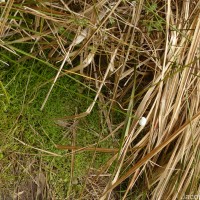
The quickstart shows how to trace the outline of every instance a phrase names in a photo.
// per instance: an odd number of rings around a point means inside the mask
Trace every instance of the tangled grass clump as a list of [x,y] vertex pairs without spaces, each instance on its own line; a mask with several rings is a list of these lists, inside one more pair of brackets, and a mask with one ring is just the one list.
[[[66,161],[59,161],[57,168],[48,159],[40,159],[40,165],[34,173],[38,171],[45,171],[45,187],[52,193],[49,198],[56,199],[58,194],[62,194],[60,198],[95,199],[176,199],[183,198],[187,195],[199,194],[200,168],[199,148],[200,144],[199,134],[200,130],[199,122],[200,110],[200,68],[199,64],[200,52],[200,13],[198,0],[188,1],[147,1],[141,0],[131,1],[127,0],[105,1],[76,0],[72,1],[18,1],[10,0],[4,3],[0,3],[1,16],[0,25],[0,59],[2,74],[0,84],[1,103],[4,111],[9,109],[11,91],[8,86],[17,76],[18,72],[10,78],[11,65],[22,66],[30,71],[42,76],[46,69],[52,72],[44,73],[45,81],[37,85],[38,90],[48,84],[38,101],[36,107],[38,116],[47,112],[47,116],[52,116],[58,126],[71,131],[70,141],[55,136],[55,132],[47,139],[59,147],[59,140],[66,144],[59,149],[48,148],[56,156],[71,158],[70,171],[61,172],[62,165]],[[76,157],[82,151],[92,158],[88,164],[82,163],[86,169],[82,178],[74,184],[74,171],[81,162],[76,162]],[[66,101],[64,93],[56,90],[58,84],[64,88],[71,91],[69,96],[79,102],[72,108],[74,112],[60,111],[73,104]],[[48,172],[55,173],[58,168],[62,175],[66,174],[67,189],[62,187],[62,179],[52,184],[52,180],[48,176]],[[8,134],[12,133],[16,143],[25,138],[20,134],[16,135],[13,133],[20,119],[18,115],[13,126],[9,126],[9,130],[0,130]],[[34,154],[47,153],[36,147],[39,143],[37,136],[25,143],[37,150]],[[41,66],[35,72],[23,63],[34,61]],[[146,126],[139,126],[139,120],[144,116],[147,120]],[[30,95],[29,101],[37,96],[36,91]],[[33,79],[31,74],[27,80],[27,86]],[[7,148],[2,143],[1,151],[6,152]],[[8,166],[7,162],[2,160],[1,166]],[[71,151],[64,156],[63,149]],[[76,134],[76,128],[81,130],[81,134]],[[57,105],[58,110],[53,106],[52,101]],[[49,147],[42,144],[43,150]],[[23,94],[26,98],[27,87]],[[77,94],[81,98],[76,98],[73,94]],[[11,153],[17,153],[14,148]],[[13,141],[7,140],[8,145]],[[99,160],[95,166],[95,159]],[[55,90],[59,93],[58,99]],[[28,128],[24,125],[23,130]]]

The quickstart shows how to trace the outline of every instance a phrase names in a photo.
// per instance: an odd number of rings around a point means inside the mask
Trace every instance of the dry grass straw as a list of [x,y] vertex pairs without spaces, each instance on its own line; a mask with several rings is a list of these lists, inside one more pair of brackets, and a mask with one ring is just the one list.
[[[12,1],[0,5],[2,12],[1,19],[1,46],[9,51],[16,52],[12,45],[23,42],[31,41],[35,42],[30,54],[54,65],[58,71],[41,109],[45,109],[45,104],[51,94],[54,85],[60,76],[67,73],[74,72],[90,81],[97,90],[94,100],[86,111],[70,118],[79,118],[90,114],[95,104],[99,102],[106,106],[101,106],[110,132],[112,132],[113,122],[113,109],[117,105],[128,114],[124,123],[124,131],[119,148],[118,157],[114,156],[110,163],[102,167],[101,174],[107,173],[108,168],[115,162],[117,163],[114,172],[110,177],[109,182],[104,188],[103,196],[98,194],[98,199],[109,199],[111,192],[118,186],[126,182],[127,186],[123,195],[122,199],[126,199],[133,192],[137,192],[139,197],[144,191],[149,199],[175,199],[183,197],[187,194],[199,194],[199,185],[200,163],[199,155],[200,139],[200,126],[199,122],[200,114],[200,67],[199,63],[200,49],[200,22],[199,1],[152,1],[147,2],[142,0],[134,1],[113,1],[109,3],[103,0],[96,3],[92,1],[70,1],[66,3],[62,0],[52,2],[40,1],[36,3],[23,5],[24,3],[17,4]],[[147,127],[139,127],[138,120],[141,116],[145,116],[148,121]],[[33,24],[26,22],[26,18],[30,16],[34,17]],[[91,182],[90,187],[95,187],[98,191],[99,186]],[[12,16],[19,15],[22,19],[8,18]],[[107,93],[102,92],[102,88],[107,88]],[[29,59],[26,54],[23,59]],[[10,40],[10,36],[17,39]],[[49,50],[48,56],[45,50]],[[64,69],[67,64],[69,68]],[[88,181],[92,181],[89,177]]]

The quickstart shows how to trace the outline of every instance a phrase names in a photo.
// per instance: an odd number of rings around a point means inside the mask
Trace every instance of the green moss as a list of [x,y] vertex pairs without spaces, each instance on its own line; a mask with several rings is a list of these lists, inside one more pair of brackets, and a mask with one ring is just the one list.
[[[1,101],[7,105],[0,110],[1,117],[0,122],[0,135],[2,139],[0,142],[0,160],[2,167],[6,169],[0,178],[2,183],[6,181],[10,188],[14,187],[13,184],[17,182],[16,178],[23,179],[30,175],[24,176],[24,168],[26,168],[27,156],[34,160],[34,166],[33,170],[35,174],[40,169],[46,172],[49,184],[53,188],[55,193],[61,198],[66,194],[70,180],[71,156],[63,156],[67,151],[57,150],[54,144],[71,145],[72,140],[70,135],[71,131],[70,127],[63,128],[54,123],[54,119],[60,117],[74,115],[76,111],[81,112],[85,111],[90,104],[94,95],[93,91],[87,88],[84,88],[84,84],[79,84],[82,80],[78,77],[71,77],[64,76],[59,78],[54,87],[45,106],[43,111],[39,110],[48,92],[57,71],[33,59],[19,64],[14,60],[17,58],[10,55],[3,56],[4,61],[10,64],[10,66],[6,66],[1,63],[1,74],[0,79],[4,87],[3,88],[9,96],[9,103],[3,95]],[[96,143],[103,134],[104,131],[101,126],[101,115],[99,115],[98,106],[97,105],[89,116],[80,120],[76,128],[76,145],[84,147]],[[97,168],[103,165],[112,155],[100,153],[96,154],[94,162],[91,164],[94,152],[82,152],[75,155],[74,177],[81,177],[85,175],[90,165]],[[18,174],[13,173],[13,159],[20,160]],[[107,141],[98,145],[102,147],[108,147],[112,141]],[[57,157],[44,153],[47,151],[64,157]],[[81,95],[79,92],[81,86],[84,91]],[[0,90],[1,94],[3,94],[3,90]]]

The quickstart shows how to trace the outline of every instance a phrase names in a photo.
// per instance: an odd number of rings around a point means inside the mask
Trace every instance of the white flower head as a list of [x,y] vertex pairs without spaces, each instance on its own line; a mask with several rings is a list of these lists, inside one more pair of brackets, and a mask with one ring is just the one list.
[[147,121],[148,120],[144,117],[142,117],[139,121],[140,126],[144,126],[143,127],[146,125]]

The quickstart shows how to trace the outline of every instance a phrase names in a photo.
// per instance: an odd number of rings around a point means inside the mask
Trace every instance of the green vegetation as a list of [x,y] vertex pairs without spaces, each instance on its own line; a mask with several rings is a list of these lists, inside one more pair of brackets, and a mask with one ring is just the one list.
[[[24,170],[26,170],[26,166],[30,160],[26,160],[27,156],[31,159],[34,165],[33,174],[38,170],[45,171],[47,176],[49,176],[49,183],[55,189],[55,193],[62,198],[67,194],[68,185],[70,181],[71,155],[69,151],[67,156],[66,151],[57,149],[55,145],[71,145],[73,132],[75,132],[75,142],[77,146],[83,147],[95,144],[99,139],[106,130],[103,130],[100,123],[101,119],[100,111],[96,107],[90,115],[82,120],[78,120],[77,124],[74,120],[68,121],[63,121],[63,127],[56,124],[56,119],[66,116],[74,115],[78,111],[83,111],[90,105],[93,92],[79,84],[80,79],[75,78],[76,81],[68,77],[60,77],[55,86],[43,111],[40,110],[41,104],[45,97],[51,84],[51,79],[56,75],[56,71],[33,59],[19,63],[15,62],[9,62],[4,57],[4,61],[10,65],[1,64],[1,102],[2,104],[0,124],[0,134],[2,139],[0,143],[1,148],[1,152],[0,156],[1,160],[4,164],[3,173],[1,173],[1,185],[4,185],[7,181],[7,185],[12,185],[17,176],[21,176],[21,181],[31,178],[32,174],[24,174]],[[74,171],[73,178],[80,178],[86,174],[90,163],[92,167],[99,168],[110,158],[110,154],[98,153],[92,164],[92,158],[94,153],[90,152],[80,152],[75,155]],[[98,144],[99,147],[109,148],[113,141],[108,141]],[[20,162],[19,170],[16,174],[13,172],[14,162]],[[16,57],[9,55],[12,60],[16,59]],[[81,88],[84,93],[80,94],[79,92]]]

